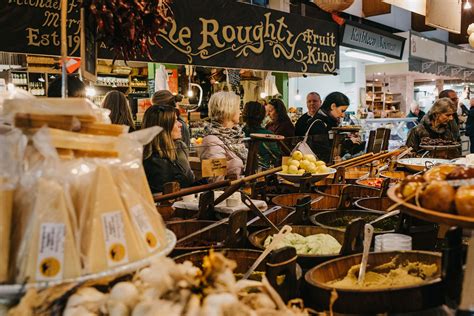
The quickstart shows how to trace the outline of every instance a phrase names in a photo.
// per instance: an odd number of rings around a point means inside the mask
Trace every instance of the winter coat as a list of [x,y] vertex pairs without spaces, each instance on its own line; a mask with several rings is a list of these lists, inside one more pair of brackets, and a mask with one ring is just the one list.
[[146,175],[150,188],[153,193],[162,192],[164,183],[172,182],[174,181],[179,182],[181,188],[189,187],[194,183],[195,179],[188,160],[188,155],[185,144],[181,141],[176,141],[177,151],[177,159],[173,161],[167,158],[161,158],[157,152],[153,152],[150,157],[144,160],[143,163]]
[[408,147],[412,147],[414,151],[420,150],[420,145],[423,138],[427,137],[431,139],[441,139],[453,141],[453,142],[458,141],[457,137],[450,124],[442,126],[438,126],[435,128],[431,125],[431,121],[428,115],[425,115],[419,125],[418,125],[409,132],[406,144]]

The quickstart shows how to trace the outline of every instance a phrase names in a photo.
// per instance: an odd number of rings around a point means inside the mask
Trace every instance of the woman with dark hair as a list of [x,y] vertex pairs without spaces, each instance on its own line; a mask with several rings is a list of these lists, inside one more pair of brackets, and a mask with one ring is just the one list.
[[[270,118],[271,122],[267,124],[265,128],[273,132],[274,134],[281,135],[289,139],[285,140],[285,142],[291,149],[292,139],[295,135],[295,128],[288,115],[286,107],[282,100],[278,99],[271,99],[267,105],[267,111]],[[288,148],[282,148],[283,154],[289,154]]]
[[[273,132],[262,127],[262,123],[266,115],[266,111],[264,106],[258,102],[252,101],[245,104],[242,116],[243,121],[245,124],[243,130],[247,138],[252,134],[273,134]],[[275,142],[266,142],[262,141],[259,146],[258,157],[258,165],[266,169],[273,165],[280,164],[281,152],[278,146]]]
[[[420,123],[409,132],[407,139],[406,145],[413,148],[414,151],[418,151],[423,138],[440,139],[456,142],[458,140],[456,135],[450,128],[450,124],[454,118],[454,103],[448,98],[441,98],[434,103],[427,115],[424,116]],[[456,156],[461,153],[456,151],[451,154],[453,159]]]
[[112,124],[126,125],[130,127],[130,132],[135,131],[135,125],[132,118],[131,112],[127,98],[122,92],[114,90],[107,93],[101,105],[102,107],[111,110],[109,115]]
[[159,126],[164,129],[149,144],[144,147],[143,162],[145,171],[150,188],[153,193],[162,192],[164,184],[168,182],[177,181],[182,188],[191,186],[194,182],[194,175],[189,164],[187,148],[181,140],[181,124],[178,120],[178,111],[175,107],[164,105],[154,105],[145,111],[142,124],[142,128],[146,128],[154,126]]
[[[152,95],[151,101],[153,105],[165,105],[170,106],[176,108],[179,101],[178,96],[173,95],[170,91],[166,90],[159,90]],[[181,117],[178,110],[178,120],[181,124],[181,128],[182,138],[181,138],[185,145],[189,148],[190,146],[190,141],[191,137],[190,135],[190,131],[185,121]]]
[[330,160],[332,145],[332,129],[338,126],[346,111],[350,103],[349,98],[341,92],[331,92],[325,99],[321,107],[312,120],[308,121],[309,129],[309,144],[314,153],[322,160],[329,164]]

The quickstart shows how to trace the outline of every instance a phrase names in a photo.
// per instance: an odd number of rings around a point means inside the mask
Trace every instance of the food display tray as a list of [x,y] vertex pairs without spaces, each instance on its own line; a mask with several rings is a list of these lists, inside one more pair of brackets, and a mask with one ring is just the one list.
[[416,205],[408,201],[404,201],[398,194],[400,184],[389,189],[387,193],[389,198],[396,203],[401,204],[401,211],[407,213],[407,214],[420,219],[436,223],[443,224],[451,226],[458,226],[460,227],[474,229],[474,217],[470,217],[464,216],[448,213],[436,211],[424,208]]

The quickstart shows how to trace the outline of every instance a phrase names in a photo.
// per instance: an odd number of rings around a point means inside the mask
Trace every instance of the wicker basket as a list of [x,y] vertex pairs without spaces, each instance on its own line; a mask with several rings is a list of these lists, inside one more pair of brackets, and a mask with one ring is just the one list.
[[313,4],[314,3],[320,8],[325,11],[330,12],[339,12],[345,10],[351,6],[354,2],[354,0],[312,0]]

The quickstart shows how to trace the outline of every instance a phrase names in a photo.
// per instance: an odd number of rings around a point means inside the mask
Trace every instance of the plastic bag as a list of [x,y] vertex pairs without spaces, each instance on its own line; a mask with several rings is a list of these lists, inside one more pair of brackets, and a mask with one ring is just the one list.
[[291,154],[296,151],[300,151],[304,155],[310,154],[315,156],[316,157],[318,156],[313,152],[311,148],[307,142],[311,128],[317,121],[321,121],[319,120],[315,120],[308,128],[305,134],[304,139],[297,144],[292,151]]
[[30,158],[25,160],[25,171],[22,175],[19,187],[15,194],[15,212],[12,220],[15,230],[12,235],[12,251],[14,255],[10,264],[12,276],[17,283],[40,281],[56,281],[80,276],[82,270],[78,246],[77,220],[69,193],[69,187],[67,182],[62,181],[61,171],[59,167],[60,161],[55,148],[51,145],[50,136],[47,129],[43,128],[32,137],[33,145],[28,147]]
[[10,238],[12,223],[13,201],[14,191],[17,185],[21,172],[21,164],[27,140],[25,136],[18,129],[9,129],[5,128],[4,133],[0,133],[0,148],[2,160],[0,158],[0,283],[9,281],[8,273],[10,244]]

